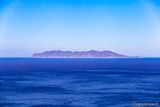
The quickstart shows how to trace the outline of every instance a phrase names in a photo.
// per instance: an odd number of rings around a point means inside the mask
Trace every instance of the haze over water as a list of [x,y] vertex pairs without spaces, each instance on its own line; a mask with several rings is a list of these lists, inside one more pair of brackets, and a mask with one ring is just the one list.
[[101,51],[104,50],[108,50],[130,56],[158,57],[160,56],[160,14],[160,0],[0,0],[0,57],[30,57],[33,53],[54,50],[63,50],[80,51],[97,50]]
[[[160,106],[160,58],[124,58],[124,56],[120,58],[110,59],[97,58],[87,59],[69,58],[63,59],[59,52],[60,59],[52,58],[24,58],[27,57],[31,57],[33,53],[49,52],[54,50],[71,51],[86,51],[93,50],[101,51],[106,50],[115,52],[123,55],[130,56],[155,57],[160,57],[160,0],[0,0],[0,107],[134,107],[146,105],[152,105],[156,107]],[[93,51],[89,54],[85,52],[89,57],[93,57]]]

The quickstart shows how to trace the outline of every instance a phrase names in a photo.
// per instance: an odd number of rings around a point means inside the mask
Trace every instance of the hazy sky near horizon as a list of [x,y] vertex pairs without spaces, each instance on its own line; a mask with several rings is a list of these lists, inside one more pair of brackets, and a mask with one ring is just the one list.
[[8,56],[16,57],[21,56],[19,57],[31,56],[31,54],[35,52],[39,52],[49,50],[90,50],[109,50],[128,55],[132,56],[143,56],[160,57],[160,0],[0,0],[0,57],[10,57]]

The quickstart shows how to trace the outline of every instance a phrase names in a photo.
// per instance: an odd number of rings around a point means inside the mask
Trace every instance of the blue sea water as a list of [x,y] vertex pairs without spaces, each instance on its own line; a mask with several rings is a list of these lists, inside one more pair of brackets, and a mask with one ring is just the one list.
[[114,59],[58,59],[18,58],[0,58],[0,107],[159,107],[160,97],[160,59],[156,58]]

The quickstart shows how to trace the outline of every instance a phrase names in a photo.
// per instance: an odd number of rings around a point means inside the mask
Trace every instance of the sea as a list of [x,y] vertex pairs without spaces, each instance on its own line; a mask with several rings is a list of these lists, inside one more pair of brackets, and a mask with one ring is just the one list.
[[33,58],[0,58],[0,107],[160,107],[160,58],[127,58],[93,59],[71,59],[63,58],[65,59]]

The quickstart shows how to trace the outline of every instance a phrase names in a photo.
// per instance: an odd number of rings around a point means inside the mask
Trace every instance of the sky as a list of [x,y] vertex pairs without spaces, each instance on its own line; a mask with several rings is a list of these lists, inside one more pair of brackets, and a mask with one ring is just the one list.
[[0,57],[29,57],[35,52],[41,52],[51,50],[70,50],[74,51],[93,50],[110,50],[119,53],[131,56],[156,57],[160,57],[160,0],[0,0]]

